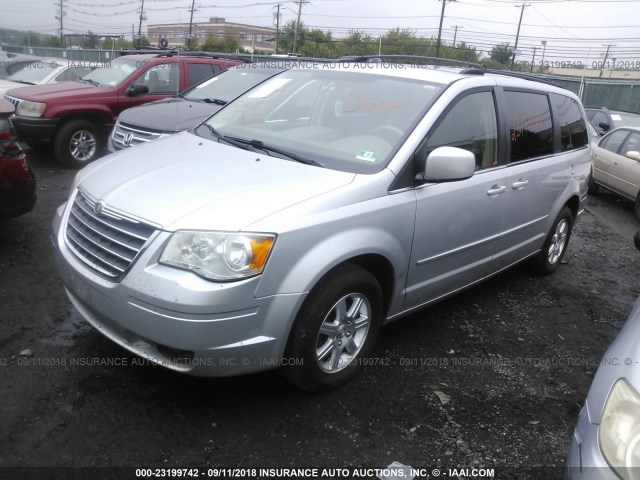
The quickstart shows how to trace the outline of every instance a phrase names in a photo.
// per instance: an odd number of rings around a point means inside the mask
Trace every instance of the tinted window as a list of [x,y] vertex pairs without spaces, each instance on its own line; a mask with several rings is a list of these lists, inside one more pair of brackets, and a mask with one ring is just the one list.
[[612,152],[617,153],[622,143],[628,135],[629,131],[627,130],[619,130],[614,132],[602,139],[600,146],[601,147]]
[[602,123],[608,125],[609,122],[607,116],[602,112],[594,112],[593,116],[591,121],[594,126],[598,128],[603,128],[599,125]]
[[495,105],[493,96],[491,92],[480,92],[465,96],[455,104],[451,110],[447,113],[430,136],[427,143],[427,154],[440,146],[450,146],[464,149],[473,152],[476,158],[476,170],[492,167],[498,165],[497,146],[497,127]]
[[148,70],[134,82],[137,84],[143,84],[148,86],[150,94],[176,94],[179,90],[179,63],[168,63],[166,64],[161,64],[153,67]]
[[511,141],[511,162],[515,162],[551,154],[553,150],[553,133],[550,108],[547,96],[542,94],[519,92],[505,92],[507,103],[507,119]]
[[188,63],[189,85],[192,86],[198,84],[214,75],[214,71],[211,64],[199,63]]
[[556,114],[558,115],[561,129],[561,151],[565,151],[580,148],[586,145],[588,141],[587,128],[579,107],[577,102],[571,98],[555,94],[550,94],[550,98]]

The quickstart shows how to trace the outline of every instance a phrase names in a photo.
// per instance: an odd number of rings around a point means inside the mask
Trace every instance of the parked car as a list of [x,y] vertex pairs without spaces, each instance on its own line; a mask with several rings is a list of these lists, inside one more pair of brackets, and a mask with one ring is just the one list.
[[594,126],[600,135],[603,135],[609,131],[624,126],[631,126],[640,127],[640,114],[616,110],[612,110],[602,107],[586,107],[585,109],[588,119]]
[[[586,479],[590,480],[607,479],[639,479],[640,469],[640,299],[639,297],[620,332],[604,354],[590,388],[584,405],[581,410],[566,463],[564,479],[569,480]],[[640,233],[636,233],[634,240],[636,248],[640,250]]]
[[311,392],[336,388],[355,376],[372,352],[379,327],[462,290],[525,260],[540,274],[556,271],[566,250],[573,227],[586,202],[590,157],[584,110],[575,94],[546,84],[479,70],[416,68],[406,65],[337,63],[310,68],[294,68],[281,72],[235,99],[195,129],[112,154],[77,173],[68,202],[59,208],[52,224],[56,263],[71,301],[84,318],[106,336],[136,354],[175,371],[204,376],[238,375],[283,366],[283,373],[298,386]]
[[68,81],[76,81],[93,70],[97,64],[94,62],[78,62],[68,61],[64,59],[46,58],[30,64],[10,75],[5,79],[0,81],[0,95],[4,95],[8,90],[28,85],[37,85]]
[[20,139],[36,147],[52,143],[56,159],[67,166],[82,167],[100,156],[118,114],[127,108],[171,96],[241,62],[209,55],[163,53],[159,54],[146,53],[122,56],[84,76],[80,82],[64,82],[56,84],[22,87],[10,91],[4,98],[15,104],[16,112],[13,123]]
[[284,70],[284,68],[276,68],[262,67],[257,64],[248,64],[231,68],[189,89],[177,96],[130,108],[120,114],[108,141],[108,150],[112,152],[167,136],[174,133],[194,128],[237,96],[270,77]]
[[26,155],[22,152],[13,132],[9,118],[14,113],[14,106],[9,102],[0,99],[0,219],[5,219],[24,214],[32,210],[36,201],[36,180]]
[[41,60],[40,57],[24,54],[19,54],[1,51],[0,52],[0,79],[4,79],[29,65],[36,63]]
[[640,221],[640,127],[624,127],[612,131],[602,138],[597,145],[593,147],[592,156],[592,174],[590,178],[589,189],[590,193],[596,193],[599,186],[603,186],[621,196],[634,202],[634,213]]

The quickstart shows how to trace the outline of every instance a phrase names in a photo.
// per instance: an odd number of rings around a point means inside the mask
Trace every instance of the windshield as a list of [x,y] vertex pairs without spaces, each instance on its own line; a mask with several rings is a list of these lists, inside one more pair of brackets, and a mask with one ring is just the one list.
[[81,78],[96,82],[102,86],[109,87],[115,87],[121,84],[141,66],[142,61],[122,58],[118,58],[94,70]]
[[444,89],[444,85],[419,80],[390,76],[381,68],[365,72],[357,71],[357,66],[330,64],[327,68],[291,70],[281,73],[242,95],[207,120],[195,133],[207,138],[217,134],[231,139],[253,141],[251,146],[267,151],[272,147],[332,169],[360,173],[375,173],[384,167],[422,117]]
[[44,61],[33,63],[28,65],[24,68],[9,76],[7,79],[12,81],[33,84],[37,84],[53,72],[60,65],[54,62]]
[[629,126],[640,127],[640,115],[636,115],[627,113],[617,112],[619,113],[611,113],[611,117],[615,124],[616,128],[622,126]]
[[239,95],[282,70],[258,68],[253,64],[246,66],[241,66],[233,68],[214,77],[194,87],[183,95],[185,99],[198,101],[207,100],[219,100],[225,103],[231,101]]

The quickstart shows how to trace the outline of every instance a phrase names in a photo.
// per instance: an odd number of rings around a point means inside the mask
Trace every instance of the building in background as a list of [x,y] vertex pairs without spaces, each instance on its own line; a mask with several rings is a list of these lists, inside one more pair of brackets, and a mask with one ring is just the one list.
[[[273,28],[261,27],[250,25],[226,22],[223,17],[211,17],[208,23],[193,23],[191,29],[194,40],[201,45],[205,43],[207,36],[215,36],[219,38],[230,37],[238,40],[243,48],[250,52],[257,51],[273,52],[275,48],[275,42],[276,30]],[[172,24],[157,24],[148,26],[148,39],[152,45],[172,47],[185,46],[186,36],[189,32],[189,23],[174,23]],[[162,43],[162,39],[166,39],[166,44]]]

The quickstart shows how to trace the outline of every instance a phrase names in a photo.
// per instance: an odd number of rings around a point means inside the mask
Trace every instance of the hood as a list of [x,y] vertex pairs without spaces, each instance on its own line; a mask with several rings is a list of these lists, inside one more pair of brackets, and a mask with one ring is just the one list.
[[3,79],[0,79],[0,96],[4,95],[9,90],[23,87],[26,85],[23,83],[21,83]]
[[604,407],[613,384],[620,378],[624,377],[640,393],[640,297],[636,302],[622,329],[607,350],[602,359],[590,388],[587,399],[587,405],[590,422],[596,424],[600,423]]
[[66,97],[75,100],[79,98],[90,97],[95,98],[115,90],[107,87],[98,87],[90,84],[79,82],[61,82],[59,83],[45,84],[41,85],[25,86],[12,90],[11,96],[25,100],[44,102],[53,99],[60,100],[61,104]]
[[241,149],[199,137],[189,132],[183,132],[130,149],[126,149],[103,158],[79,173],[78,186],[96,200],[102,200],[107,206],[160,226],[165,230],[198,229],[238,231],[274,213],[352,182],[356,174],[320,168]]
[[203,102],[190,101],[179,97],[166,99],[125,110],[118,116],[118,121],[133,127],[138,127],[144,130],[150,130],[168,132],[176,132],[192,129],[221,108],[222,106]]

